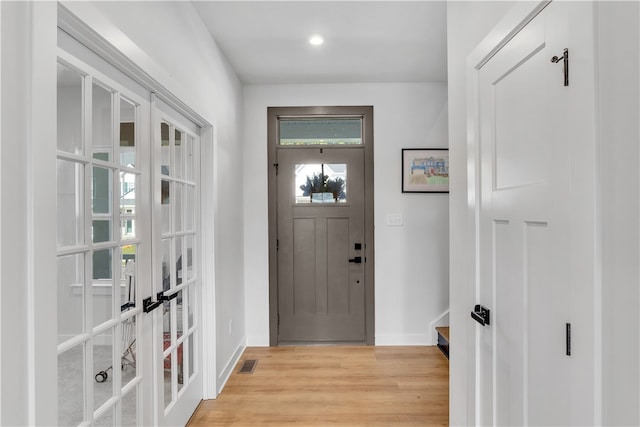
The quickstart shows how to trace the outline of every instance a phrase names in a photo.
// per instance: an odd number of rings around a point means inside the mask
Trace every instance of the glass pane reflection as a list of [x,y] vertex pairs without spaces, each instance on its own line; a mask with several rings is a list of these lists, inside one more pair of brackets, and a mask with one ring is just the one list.
[[[96,377],[104,381],[93,381],[94,389],[94,402],[93,409],[96,410],[109,399],[113,396],[114,390],[114,386],[113,377],[116,370],[113,347],[114,343],[113,329],[112,328],[98,335],[93,338],[93,364]],[[104,372],[107,376],[98,376]]]
[[163,122],[161,125],[161,175],[170,175],[170,144],[169,125]]
[[76,154],[83,154],[82,122],[83,90],[83,76],[76,71],[69,68],[59,63],[57,66],[57,144],[59,150]]
[[93,152],[93,158],[106,161],[111,161],[113,152],[113,139],[112,135],[113,131],[112,94],[110,91],[95,83],[93,84],[92,111],[92,130]]
[[85,418],[84,407],[85,409],[85,389],[84,384],[85,348],[84,344],[80,344],[63,353],[58,356],[58,425],[62,425],[66,426],[71,425],[75,426],[81,423]]
[[66,246],[72,246],[84,243],[84,174],[85,167],[81,164],[63,160],[57,160],[57,228],[57,242],[59,247]]
[[124,166],[135,167],[136,163],[136,109],[135,105],[126,100],[121,98],[120,103],[120,164]]
[[77,254],[59,257],[57,267],[58,273],[58,343],[61,343],[75,336],[84,332],[84,313],[85,291],[85,277],[84,254]]

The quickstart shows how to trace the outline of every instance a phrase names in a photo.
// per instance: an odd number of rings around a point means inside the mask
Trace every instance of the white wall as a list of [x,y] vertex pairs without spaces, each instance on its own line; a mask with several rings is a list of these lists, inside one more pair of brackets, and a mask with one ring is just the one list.
[[[215,138],[213,150],[214,163],[203,165],[203,171],[213,177],[213,181],[201,184],[210,191],[203,195],[203,203],[210,203],[215,213],[215,259],[211,256],[203,260],[203,266],[209,270],[215,264],[215,297],[207,301],[211,303],[205,310],[205,318],[215,309],[215,326],[204,339],[207,346],[216,352],[204,363],[210,365],[215,357],[218,388],[226,378],[228,367],[240,349],[244,347],[244,336],[243,237],[242,177],[240,164],[242,156],[240,136],[242,121],[242,89],[239,79],[209,34],[190,2],[125,2],[98,2],[88,3],[65,2],[65,6],[90,25],[117,48],[212,125]],[[209,226],[214,218],[202,218],[203,223]],[[210,280],[203,286],[213,289],[214,281]],[[229,320],[233,326],[232,334],[227,331]],[[205,139],[204,144],[211,143]]]
[[469,54],[514,4],[510,1],[485,2],[465,1],[447,2],[448,72],[449,131],[451,197],[450,202],[450,319],[451,331],[450,335],[452,352],[450,354],[450,425],[469,425],[472,421],[467,418],[468,413],[472,413],[474,405],[473,396],[475,384],[467,380],[467,369],[474,364],[473,342],[467,342],[467,326],[469,326],[469,313],[474,303],[473,282],[468,274],[467,267],[468,248],[467,233],[467,108],[466,59]]
[[640,106],[639,102],[640,48],[640,8],[637,2],[597,2],[599,34],[597,38],[599,66],[599,88],[598,92],[600,116],[599,137],[601,142],[600,161],[601,190],[602,290],[602,425],[640,425],[640,318],[638,309],[640,300],[640,228],[638,219],[640,218],[639,129]]
[[[376,345],[433,344],[429,324],[449,307],[448,294],[449,277],[448,268],[448,213],[449,196],[445,194],[401,194],[401,148],[427,147],[447,148],[447,89],[444,83],[426,84],[268,85],[245,86],[244,93],[244,170],[252,171],[252,177],[244,181],[245,249],[245,277],[247,345],[267,346],[269,342],[267,173],[267,106],[374,105],[375,245],[375,313]],[[399,213],[404,216],[404,227],[386,227],[386,214]],[[424,245],[426,238],[431,244]]]

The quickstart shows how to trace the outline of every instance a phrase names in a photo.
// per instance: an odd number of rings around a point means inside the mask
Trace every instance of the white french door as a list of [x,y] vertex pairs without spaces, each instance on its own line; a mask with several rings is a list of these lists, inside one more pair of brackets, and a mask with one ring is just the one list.
[[150,337],[142,307],[142,295],[151,293],[149,275],[151,269],[150,190],[150,171],[149,146],[150,112],[149,93],[93,55],[65,33],[59,30],[57,94],[57,219],[58,397],[58,425],[140,425],[150,423],[149,374]]
[[200,145],[199,128],[165,103],[157,99],[152,99],[154,117],[153,124],[154,188],[153,223],[153,283],[154,293],[162,303],[154,313],[154,333],[155,385],[157,397],[156,425],[185,425],[202,398],[202,376],[199,357],[201,332],[199,322],[200,281],[199,206],[199,153]]
[[199,128],[132,80],[95,55],[60,29],[58,35],[57,233],[58,385],[58,425],[185,425],[202,397],[199,304],[200,299],[199,178]]

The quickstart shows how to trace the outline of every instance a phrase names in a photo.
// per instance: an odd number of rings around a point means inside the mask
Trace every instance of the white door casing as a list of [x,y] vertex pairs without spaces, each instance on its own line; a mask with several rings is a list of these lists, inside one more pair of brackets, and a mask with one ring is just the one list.
[[[537,425],[552,424],[592,424],[598,417],[597,391],[598,373],[594,361],[594,347],[598,341],[593,295],[595,287],[595,136],[594,127],[593,13],[591,4],[544,3],[518,5],[493,33],[501,37],[488,37],[469,58],[470,175],[475,215],[471,223],[477,241],[470,262],[474,265],[476,302],[491,309],[491,325],[470,328],[470,342],[476,342],[475,389],[475,413],[469,417],[477,424]],[[569,87],[563,85],[563,62],[551,63],[551,56],[561,56],[564,48],[569,48]],[[566,324],[571,324],[571,356],[566,355]]]

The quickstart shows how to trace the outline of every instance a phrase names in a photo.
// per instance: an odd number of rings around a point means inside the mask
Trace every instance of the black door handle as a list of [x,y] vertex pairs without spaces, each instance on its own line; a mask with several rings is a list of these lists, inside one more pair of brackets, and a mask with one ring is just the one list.
[[161,305],[163,301],[161,300],[152,303],[152,299],[153,298],[149,297],[143,300],[143,309],[144,313],[148,313],[154,310]]
[[490,325],[490,310],[480,305],[476,305],[471,313],[471,317],[483,326]]
[[163,292],[159,292],[157,295],[157,300],[162,302],[167,301],[169,301],[178,297],[178,292],[176,292],[168,296],[164,295],[164,290]]
[[349,259],[350,264],[351,263],[360,264],[362,263],[362,258],[361,256],[357,256],[351,259]]
[[162,291],[157,293],[157,301],[153,302],[151,297],[145,298],[143,301],[143,312],[148,313],[159,307],[163,302],[171,300],[177,298],[178,292],[168,296],[164,295],[164,291]]

